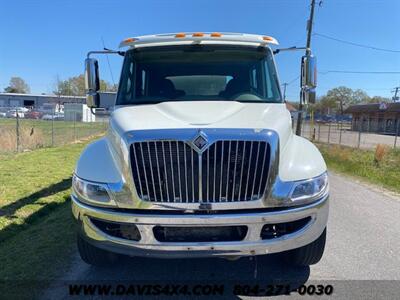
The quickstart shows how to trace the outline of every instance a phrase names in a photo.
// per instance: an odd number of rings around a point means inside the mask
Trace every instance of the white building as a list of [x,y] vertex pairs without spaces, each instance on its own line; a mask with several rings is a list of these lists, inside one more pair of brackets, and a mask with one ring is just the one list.
[[91,111],[89,107],[85,104],[79,103],[65,103],[64,106],[64,120],[67,121],[88,122],[95,122],[96,120],[95,116]]

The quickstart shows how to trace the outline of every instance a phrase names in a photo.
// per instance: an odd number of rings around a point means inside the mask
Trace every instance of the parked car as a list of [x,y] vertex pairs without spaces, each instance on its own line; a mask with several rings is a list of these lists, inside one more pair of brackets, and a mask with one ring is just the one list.
[[54,116],[51,114],[44,114],[41,119],[44,120],[53,120]]
[[24,118],[24,112],[17,110],[13,109],[6,112],[6,117],[9,118],[16,118],[18,113],[18,117],[20,118]]
[[20,112],[26,113],[26,112],[30,111],[30,109],[25,107],[16,107],[15,109],[19,111]]
[[57,112],[53,114],[45,114],[42,116],[42,120],[64,120],[64,113],[58,112]]
[[1,112],[0,110],[0,117],[4,117],[2,118],[6,117],[6,112]]
[[40,119],[42,118],[44,114],[43,113],[38,111],[33,111],[34,110],[30,111],[27,111],[29,112],[25,113],[25,118],[32,119]]

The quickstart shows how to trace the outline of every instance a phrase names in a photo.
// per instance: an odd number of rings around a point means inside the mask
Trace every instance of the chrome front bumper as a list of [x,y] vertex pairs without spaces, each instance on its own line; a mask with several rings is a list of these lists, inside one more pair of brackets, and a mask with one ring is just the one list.
[[[80,234],[90,243],[97,247],[113,252],[133,256],[176,258],[181,257],[240,256],[260,255],[264,254],[275,253],[297,248],[311,243],[321,235],[327,223],[329,206],[328,195],[310,205],[283,210],[264,212],[231,213],[227,214],[220,213],[204,215],[182,214],[169,215],[165,214],[156,215],[122,212],[109,209],[90,206],[83,203],[72,197],[72,208],[73,214],[79,225]],[[228,242],[160,242],[155,239],[152,228],[157,225],[168,226],[197,226],[201,227],[212,226],[246,225],[248,229],[247,234],[242,241]],[[111,236],[98,229],[90,220],[90,218],[113,222],[130,223],[137,226],[141,235],[141,241],[134,241]],[[280,223],[294,221],[311,216],[310,222],[304,227],[297,231],[278,238],[263,241],[260,236],[263,225],[270,223]]]

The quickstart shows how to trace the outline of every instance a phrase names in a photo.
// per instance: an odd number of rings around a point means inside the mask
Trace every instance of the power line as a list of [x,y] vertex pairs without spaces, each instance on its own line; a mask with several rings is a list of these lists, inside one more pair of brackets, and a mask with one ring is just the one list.
[[282,86],[288,86],[295,82],[296,81],[300,78],[300,75],[297,76],[288,82],[285,82],[280,85]]
[[289,85],[293,83],[299,79],[300,77],[300,75],[297,75],[299,76],[295,76],[297,77],[287,83]]
[[[301,22],[299,21],[304,22],[304,20],[307,16],[309,9],[308,11],[308,7],[303,13],[298,13],[297,16],[301,15],[299,16],[302,18],[295,19],[290,25],[285,28],[282,32],[290,32],[296,24],[296,28],[299,24]],[[302,37],[299,39],[294,43],[291,44],[296,45],[299,43],[299,42],[304,40],[304,37]]]
[[[115,83],[113,74],[110,63],[109,58],[107,53],[106,56],[106,57],[110,73],[113,84],[115,87]],[[106,48],[105,45],[103,37],[101,37],[102,42],[103,46],[103,48]]]
[[328,70],[326,71],[319,71],[318,73],[322,75],[325,75],[331,73],[339,73],[356,74],[395,74],[400,74],[400,71],[358,71],[340,70]]
[[345,44],[346,44],[363,48],[371,49],[372,50],[388,52],[395,53],[400,53],[400,50],[389,49],[371,46],[357,43],[340,39],[330,36],[324,34],[316,33],[314,31],[313,35],[321,37],[335,41]]

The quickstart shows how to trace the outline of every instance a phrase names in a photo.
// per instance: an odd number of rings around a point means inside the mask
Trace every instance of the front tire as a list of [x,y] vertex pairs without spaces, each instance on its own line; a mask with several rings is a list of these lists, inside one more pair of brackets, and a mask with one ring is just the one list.
[[289,251],[285,253],[285,261],[289,264],[299,266],[307,266],[312,265],[318,263],[321,259],[323,255],[325,247],[326,239],[326,227],[323,232],[318,239],[311,243],[302,247],[295,249]]
[[93,246],[87,242],[79,235],[77,239],[77,244],[79,253],[82,260],[88,264],[101,267],[108,266],[117,263],[118,259],[118,255]]

